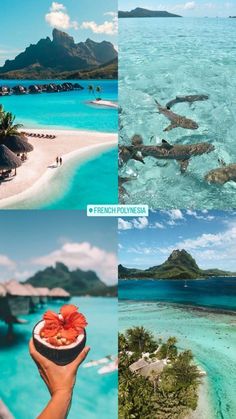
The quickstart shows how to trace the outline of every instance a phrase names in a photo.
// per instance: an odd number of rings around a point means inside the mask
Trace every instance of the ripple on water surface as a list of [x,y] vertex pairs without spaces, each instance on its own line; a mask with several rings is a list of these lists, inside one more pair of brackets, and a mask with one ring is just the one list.
[[[189,144],[207,141],[215,146],[215,151],[210,154],[192,158],[186,174],[180,175],[178,164],[174,161],[163,161],[147,158],[144,165],[130,160],[122,174],[137,174],[137,180],[128,182],[125,186],[129,194],[128,203],[145,203],[157,208],[215,208],[220,209],[236,207],[236,183],[230,182],[224,186],[208,185],[204,180],[204,176],[209,170],[219,167],[218,159],[222,159],[227,163],[236,163],[235,133],[236,129],[236,109],[235,94],[236,88],[235,67],[236,51],[235,44],[236,28],[233,19],[172,19],[142,19],[142,26],[139,19],[121,19],[120,24],[120,39],[119,46],[120,70],[119,99],[123,112],[121,116],[121,142],[128,143],[133,134],[138,133],[142,135],[146,144],[159,143],[163,138],[173,144]],[[164,134],[163,129],[169,125],[169,121],[163,116],[156,113],[155,98],[163,105],[177,95],[187,94],[208,94],[210,100],[196,103],[191,106],[185,103],[175,105],[173,110],[194,120],[199,124],[199,129],[195,131],[186,130],[179,128]]]

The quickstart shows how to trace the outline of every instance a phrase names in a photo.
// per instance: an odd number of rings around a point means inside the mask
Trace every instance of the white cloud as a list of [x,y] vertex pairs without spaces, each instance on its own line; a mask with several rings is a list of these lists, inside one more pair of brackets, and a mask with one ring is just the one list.
[[148,218],[146,217],[139,217],[138,219],[134,219],[133,222],[133,224],[134,228],[139,229],[146,229],[144,228],[148,227]]
[[118,221],[118,229],[121,230],[129,230],[133,228],[133,226],[132,222],[124,220],[125,219],[119,218]]
[[148,218],[146,217],[138,217],[140,218],[135,218],[130,221],[127,221],[121,218],[118,219],[118,229],[121,230],[140,229],[140,230],[143,229],[147,228],[149,223],[148,222]]
[[0,255],[0,266],[5,266],[3,267],[11,268],[15,267],[15,262],[8,257],[8,256],[1,254]]
[[45,19],[47,23],[51,26],[56,28],[65,30],[71,28],[78,29],[78,24],[76,21],[72,21],[70,17],[67,12],[66,8],[63,4],[55,2],[53,2],[50,8],[50,12],[45,15]]
[[92,270],[96,272],[100,278],[102,280],[108,284],[113,284],[117,282],[117,258],[115,254],[94,246],[87,242],[79,243],[73,242],[66,243],[60,248],[44,256],[35,259],[31,262],[37,265],[48,266],[53,265],[57,262],[65,263],[70,269],[74,269],[79,268],[83,270]]
[[[188,210],[186,212],[187,215],[192,216],[197,219],[201,220],[210,221],[214,220],[216,218],[212,215],[206,215],[206,216],[198,214],[196,211]],[[202,211],[203,214],[207,214],[207,212],[204,212]]]
[[156,222],[155,221],[154,228],[164,229],[165,227],[162,223]]
[[189,2],[186,2],[183,7],[184,10],[194,10],[196,7],[196,3],[193,1]]
[[82,29],[89,29],[93,32],[99,34],[103,33],[109,35],[113,35],[117,34],[118,30],[118,20],[117,13],[115,12],[107,12],[103,15],[108,16],[109,16],[113,19],[109,21],[107,20],[101,24],[97,24],[96,22],[92,21],[86,21],[82,23],[81,28]]

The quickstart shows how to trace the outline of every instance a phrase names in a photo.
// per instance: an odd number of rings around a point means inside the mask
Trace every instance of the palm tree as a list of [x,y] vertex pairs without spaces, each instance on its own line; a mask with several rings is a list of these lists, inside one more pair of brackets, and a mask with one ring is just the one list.
[[147,352],[152,352],[157,349],[157,343],[154,338],[151,332],[150,332],[143,327],[134,327],[132,328],[127,330],[126,335],[126,336],[128,343],[129,349],[134,352],[141,353],[146,351]]
[[94,97],[96,97],[95,94],[95,90],[93,85],[89,85],[88,87],[88,91],[94,95]]
[[96,93],[100,94],[98,95],[100,96],[95,99],[97,100],[101,100],[101,96],[100,98],[103,89],[102,88],[101,86],[96,86],[96,90],[95,88]]
[[0,126],[0,136],[6,137],[5,136],[15,135],[19,134],[19,129],[24,125],[20,124],[14,124],[15,118],[11,112],[6,112],[2,111],[1,115]]

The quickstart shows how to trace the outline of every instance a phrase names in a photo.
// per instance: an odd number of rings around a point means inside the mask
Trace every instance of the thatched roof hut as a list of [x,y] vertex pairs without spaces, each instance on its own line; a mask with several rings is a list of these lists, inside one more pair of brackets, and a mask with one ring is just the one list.
[[45,287],[38,287],[36,288],[40,299],[40,303],[43,304],[45,304],[47,301],[47,299],[49,295],[49,288]]
[[54,288],[49,291],[49,296],[52,297],[70,297],[70,293],[69,293],[62,288],[56,287],[58,288]]
[[30,297],[31,295],[30,291],[23,285],[18,282],[19,281],[14,280],[10,280],[10,281],[4,283],[4,285],[8,294],[12,296],[21,296]]
[[16,168],[21,166],[22,164],[21,160],[10,150],[3,144],[0,144],[0,170],[4,170],[15,169],[16,172]]
[[24,286],[29,292],[31,296],[39,296],[39,294],[38,289],[34,287],[30,284],[26,283],[28,284],[24,284]]
[[166,364],[165,360],[159,360],[154,362],[153,362],[142,368],[138,371],[139,374],[147,378],[153,379],[152,378],[155,376],[157,376],[161,374]]
[[37,288],[34,287],[30,284],[24,284],[24,287],[29,291],[30,295],[30,308],[31,312],[34,312],[36,308],[40,302],[39,292],[38,292]]
[[17,135],[11,135],[7,136],[2,139],[2,143],[10,150],[15,153],[27,153],[33,151],[34,148],[33,147],[23,136]]
[[37,291],[39,296],[47,297],[49,294],[49,288],[45,287],[37,287],[35,288]]
[[143,368],[149,365],[148,362],[147,362],[143,359],[139,359],[139,360],[130,365],[129,368],[132,373],[136,373],[140,371]]
[[[14,317],[20,315],[24,315],[29,313],[30,297],[30,292],[21,284],[15,280],[10,280],[10,281],[3,283],[7,293],[5,303],[2,307],[2,317],[6,319],[12,319]],[[8,323],[11,320],[7,320]]]
[[69,300],[70,298],[70,293],[69,293],[62,288],[56,287],[58,288],[55,288],[51,289],[49,293],[49,297],[53,299],[64,300]]

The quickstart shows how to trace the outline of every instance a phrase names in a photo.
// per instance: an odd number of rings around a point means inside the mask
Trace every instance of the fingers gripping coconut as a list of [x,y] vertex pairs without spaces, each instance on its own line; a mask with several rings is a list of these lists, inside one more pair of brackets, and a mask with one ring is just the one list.
[[66,365],[75,360],[75,359],[84,348],[86,341],[86,335],[85,328],[87,325],[86,317],[81,313],[79,313],[77,307],[73,305],[64,305],[60,310],[59,314],[49,311],[45,313],[42,320],[35,325],[33,332],[33,340],[36,350],[42,355],[48,359],[59,365]]

